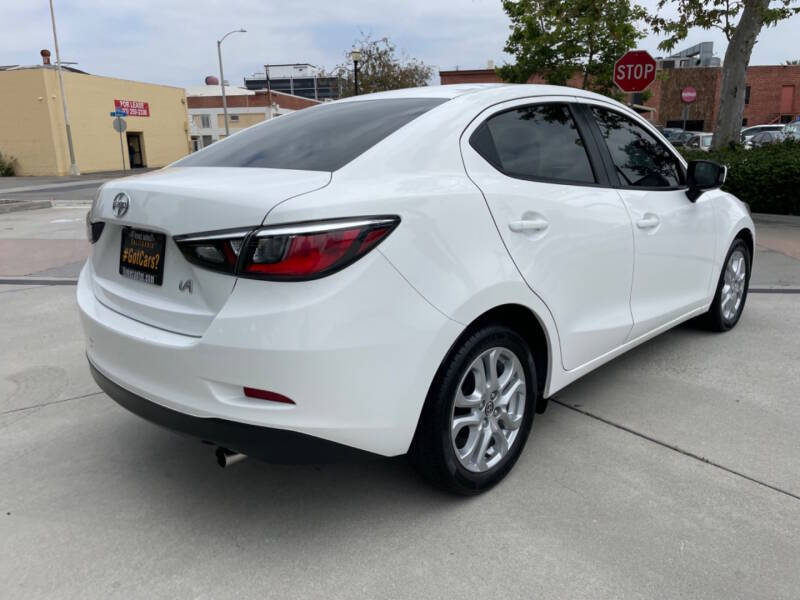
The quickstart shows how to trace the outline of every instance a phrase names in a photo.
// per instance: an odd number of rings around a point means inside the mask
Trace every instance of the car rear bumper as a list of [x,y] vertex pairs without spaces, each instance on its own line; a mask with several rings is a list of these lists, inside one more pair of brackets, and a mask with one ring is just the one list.
[[[404,454],[410,445],[427,391],[440,363],[463,328],[430,306],[377,251],[348,268],[327,278],[301,284],[241,280],[202,336],[196,337],[170,332],[129,318],[103,305],[94,294],[91,259],[83,269],[76,291],[89,362],[102,378],[135,398],[172,412],[184,414],[197,436],[247,454],[243,447],[212,433],[218,428],[227,433],[231,422],[262,429],[281,430],[385,456]],[[243,386],[276,392],[295,401],[294,406],[245,397]]]
[[136,415],[157,425],[254,457],[271,462],[289,464],[315,463],[376,458],[378,455],[319,438],[291,431],[247,424],[223,419],[196,417],[164,407],[135,394],[118,385],[105,376],[89,361],[91,374],[100,388],[121,406]]

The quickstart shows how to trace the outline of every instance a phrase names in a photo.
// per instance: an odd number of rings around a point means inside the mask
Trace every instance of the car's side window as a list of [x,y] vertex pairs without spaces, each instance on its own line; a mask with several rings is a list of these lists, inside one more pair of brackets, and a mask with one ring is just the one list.
[[596,179],[584,144],[568,106],[564,104],[553,104],[549,103],[519,107],[496,114],[483,123],[470,138],[470,143],[474,149],[499,170],[512,177],[572,183],[595,183]]
[[682,186],[685,180],[682,166],[674,156],[660,141],[631,119],[621,113],[593,106],[591,110],[610,153],[621,185],[626,187],[671,188]]

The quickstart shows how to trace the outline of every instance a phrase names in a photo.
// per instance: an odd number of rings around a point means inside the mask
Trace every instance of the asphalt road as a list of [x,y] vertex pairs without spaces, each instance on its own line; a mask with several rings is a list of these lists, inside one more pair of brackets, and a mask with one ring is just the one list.
[[800,547],[800,409],[798,405],[800,340],[800,295],[752,294],[740,325],[725,335],[713,335],[684,326],[653,340],[561,392],[545,414],[537,416],[528,448],[509,478],[488,494],[472,499],[458,499],[428,488],[400,458],[369,463],[298,467],[275,466],[249,460],[223,471],[215,465],[211,448],[153,426],[126,412],[97,390],[86,368],[72,287],[1,286],[0,293],[0,413],[0,595],[9,598],[439,598],[500,596],[510,598],[798,598]]

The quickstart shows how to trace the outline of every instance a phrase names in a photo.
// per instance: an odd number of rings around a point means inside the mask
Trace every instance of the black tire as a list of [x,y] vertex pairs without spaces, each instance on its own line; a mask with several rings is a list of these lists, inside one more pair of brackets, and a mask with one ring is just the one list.
[[[745,305],[749,288],[749,283],[751,274],[752,258],[747,244],[741,239],[737,238],[732,244],[725,258],[719,278],[714,298],[708,312],[702,317],[703,324],[712,331],[723,332],[730,330],[738,323]],[[725,273],[731,256],[738,251],[744,255],[745,277],[745,283],[743,293],[739,307],[732,316],[728,318],[723,314],[722,299],[725,282]]]
[[[537,398],[537,380],[533,358],[527,343],[512,329],[502,324],[491,324],[469,333],[455,345],[441,365],[427,396],[409,453],[410,462],[422,476],[435,485],[460,495],[474,495],[490,489],[508,474],[523,450],[531,429]],[[466,469],[457,457],[450,431],[456,392],[466,372],[476,359],[492,348],[509,349],[518,360],[524,372],[525,386],[525,402],[518,431],[506,454],[499,461],[486,471],[476,472]]]

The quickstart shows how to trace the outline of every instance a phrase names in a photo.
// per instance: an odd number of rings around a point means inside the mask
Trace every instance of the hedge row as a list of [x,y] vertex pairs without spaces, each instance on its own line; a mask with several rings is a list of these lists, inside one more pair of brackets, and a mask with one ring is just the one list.
[[749,204],[752,212],[777,214],[800,215],[800,142],[791,140],[778,144],[772,144],[749,150],[739,146],[724,150],[707,152],[681,149],[687,160],[701,159],[712,160],[728,166],[726,183],[722,188]]

